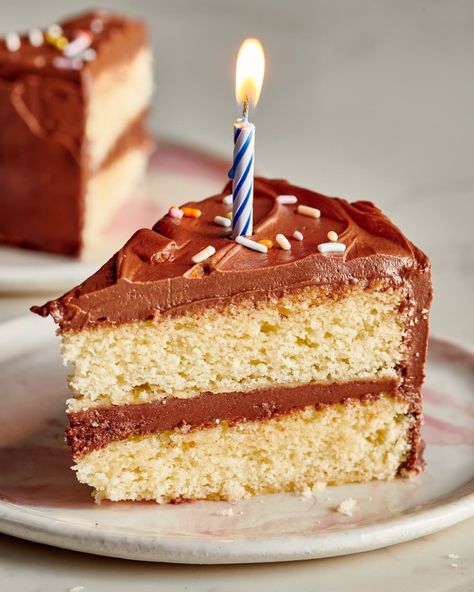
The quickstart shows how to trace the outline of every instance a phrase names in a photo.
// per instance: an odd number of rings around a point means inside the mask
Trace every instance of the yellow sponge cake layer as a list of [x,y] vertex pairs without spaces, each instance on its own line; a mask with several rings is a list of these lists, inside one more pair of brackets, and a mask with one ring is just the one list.
[[310,407],[267,420],[234,424],[220,422],[214,426],[188,431],[170,431],[113,442],[80,458],[74,467],[79,481],[93,487],[96,499],[125,500],[154,500],[164,502],[192,499],[211,499],[234,500],[252,495],[288,491],[301,492],[320,483],[344,483],[393,478],[406,460],[412,444],[410,433],[415,422],[407,402],[383,394],[378,399],[368,401],[352,400],[345,403],[325,406],[320,410]]
[[356,287],[332,294],[322,288],[308,288],[280,298],[273,298],[255,303],[249,300],[222,309],[210,308],[183,316],[159,318],[155,320],[64,333],[62,350],[65,361],[74,365],[74,372],[70,378],[70,386],[78,397],[69,401],[69,412],[96,406],[131,404],[157,400],[169,396],[187,398],[206,392],[250,391],[269,384],[287,386],[309,383],[340,383],[358,380],[373,380],[397,377],[396,368],[405,354],[403,341],[406,314],[400,311],[405,298],[402,291],[380,285],[369,289]]

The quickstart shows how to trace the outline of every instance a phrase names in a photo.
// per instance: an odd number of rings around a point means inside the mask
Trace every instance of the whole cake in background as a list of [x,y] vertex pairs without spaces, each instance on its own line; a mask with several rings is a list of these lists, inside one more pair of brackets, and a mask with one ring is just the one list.
[[75,367],[69,383],[74,395],[67,403],[70,426],[67,432],[79,481],[93,487],[96,499],[176,501],[203,499],[234,500],[251,495],[312,489],[323,483],[338,484],[413,475],[423,469],[421,437],[423,368],[426,355],[432,272],[428,258],[371,202],[334,199],[281,181],[256,178],[254,200],[254,235],[238,244],[229,238],[230,184],[221,195],[173,209],[151,229],[141,229],[96,274],[61,297],[33,310],[40,315],[51,315],[59,325],[64,361]]
[[143,22],[125,16],[99,11],[76,16],[42,30],[34,28],[22,36],[11,31],[0,42],[0,243],[77,256],[97,241],[102,228],[143,175],[152,143],[146,129],[146,120],[153,88],[152,58],[147,29]]

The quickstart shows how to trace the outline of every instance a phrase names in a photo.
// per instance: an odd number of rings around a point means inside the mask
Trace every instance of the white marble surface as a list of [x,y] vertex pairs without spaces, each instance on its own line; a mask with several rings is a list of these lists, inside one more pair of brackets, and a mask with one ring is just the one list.
[[[231,125],[236,113],[233,96],[233,58],[241,40],[248,35],[260,36],[267,50],[268,70],[261,101],[253,118],[257,128],[257,165],[269,175],[285,177],[328,193],[375,200],[433,260],[435,295],[432,318],[432,333],[470,344],[474,343],[474,317],[472,310],[474,287],[474,174],[473,63],[474,53],[474,2],[470,0],[295,0],[291,2],[264,0],[179,0],[173,1],[102,2],[103,6],[125,8],[146,17],[152,29],[156,54],[157,90],[153,124],[158,133],[231,155]],[[414,589],[421,591],[474,590],[474,520],[433,536],[376,552],[344,558],[276,565],[208,568],[161,566],[90,557],[6,538],[0,539],[0,589],[27,591],[65,590],[82,584],[87,592],[99,590],[217,590],[268,589],[323,590]],[[5,31],[49,22],[65,12],[96,3],[23,0],[2,5],[0,27]],[[12,295],[0,299],[0,319],[24,313],[30,303],[41,301],[45,295],[23,297]],[[460,554],[457,568],[450,567],[449,553]]]

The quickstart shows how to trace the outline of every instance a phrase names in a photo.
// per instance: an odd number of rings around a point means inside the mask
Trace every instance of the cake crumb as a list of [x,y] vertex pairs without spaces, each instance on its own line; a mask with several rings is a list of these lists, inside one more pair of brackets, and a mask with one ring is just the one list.
[[450,559],[456,560],[454,559],[459,559],[459,555],[454,553],[450,553],[446,556]]
[[352,517],[354,508],[355,508],[356,504],[357,503],[355,499],[351,497],[344,499],[337,508],[336,511],[347,516]]
[[317,482],[311,487],[305,487],[301,492],[301,497],[305,499],[308,499],[314,496],[315,493],[323,491],[327,486],[327,483],[323,482]]
[[228,508],[228,509],[221,510],[213,513],[213,515],[220,516],[234,516],[234,511],[232,508]]

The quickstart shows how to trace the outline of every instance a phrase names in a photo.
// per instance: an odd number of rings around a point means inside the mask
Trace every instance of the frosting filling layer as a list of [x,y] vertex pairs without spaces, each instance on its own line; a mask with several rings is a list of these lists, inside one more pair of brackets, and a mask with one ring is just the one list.
[[317,407],[345,402],[350,399],[370,400],[379,396],[383,393],[403,398],[398,388],[398,379],[375,381],[358,381],[341,384],[309,384],[290,387],[269,387],[248,392],[204,393],[190,399],[169,397],[162,400],[144,404],[126,405],[93,408],[68,414],[70,425],[66,432],[68,442],[72,449],[73,457],[78,458],[113,441],[125,439],[133,436],[150,434],[178,428],[184,432],[222,421],[233,423],[263,420],[309,406]]

